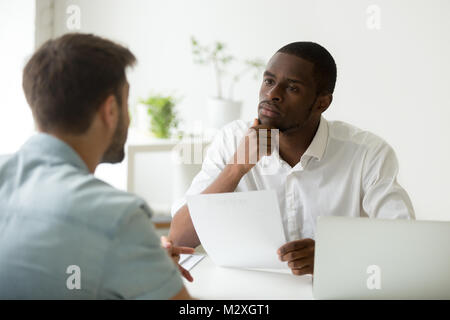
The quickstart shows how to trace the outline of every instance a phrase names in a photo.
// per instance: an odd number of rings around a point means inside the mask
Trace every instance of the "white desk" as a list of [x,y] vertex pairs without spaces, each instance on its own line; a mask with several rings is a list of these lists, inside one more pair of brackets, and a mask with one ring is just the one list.
[[185,285],[191,296],[195,298],[213,300],[219,299],[228,300],[302,300],[309,300],[313,299],[312,290],[312,276],[295,276],[291,274],[228,268],[217,267],[207,255],[195,266],[190,271],[194,279],[193,283],[184,280]]

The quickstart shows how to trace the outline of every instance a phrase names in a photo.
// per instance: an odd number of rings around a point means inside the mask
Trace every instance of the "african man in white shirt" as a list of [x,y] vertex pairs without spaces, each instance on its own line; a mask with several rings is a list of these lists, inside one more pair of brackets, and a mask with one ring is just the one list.
[[[318,216],[341,216],[392,219],[414,219],[415,215],[411,202],[406,192],[397,182],[398,162],[393,149],[381,138],[371,133],[339,121],[327,121],[322,115],[332,103],[336,79],[336,64],[330,53],[320,45],[310,42],[294,42],[283,47],[269,60],[264,73],[259,97],[258,118],[251,122],[237,120],[224,126],[215,137],[207,153],[200,172],[194,179],[186,194],[237,192],[270,189],[277,191],[285,234],[288,242],[275,252],[282,261],[286,261],[294,275],[314,274],[315,229]],[[184,197],[172,206],[173,217],[169,237],[176,245],[196,247],[200,242],[193,225]],[[270,132],[278,132],[278,143],[274,149]],[[257,146],[267,146],[267,153],[264,157]]]

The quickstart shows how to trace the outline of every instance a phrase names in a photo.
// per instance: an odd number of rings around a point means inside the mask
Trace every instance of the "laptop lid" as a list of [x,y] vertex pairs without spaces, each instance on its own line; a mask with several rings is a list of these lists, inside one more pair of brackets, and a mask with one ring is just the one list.
[[314,298],[319,299],[450,299],[450,222],[402,220],[392,220],[361,218],[335,217],[319,217],[317,226],[313,288]]

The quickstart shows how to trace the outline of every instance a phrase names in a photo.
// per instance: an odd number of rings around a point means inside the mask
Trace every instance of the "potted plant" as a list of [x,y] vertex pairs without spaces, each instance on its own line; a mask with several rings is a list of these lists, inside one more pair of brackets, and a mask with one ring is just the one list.
[[[201,65],[210,65],[213,67],[216,81],[216,95],[207,99],[208,117],[208,126],[218,129],[229,122],[240,118],[242,102],[234,100],[233,96],[235,84],[240,81],[243,76],[248,73],[253,71],[255,78],[260,75],[265,64],[261,59],[247,60],[239,61],[233,56],[227,53],[226,46],[224,43],[218,42],[208,46],[200,45],[198,41],[193,37],[191,37],[192,52],[194,59],[194,63]],[[241,64],[240,72],[230,74],[227,69],[233,61]],[[229,77],[230,83],[227,95],[224,91],[224,81],[225,75]]]
[[154,95],[150,95],[148,98],[139,100],[138,111],[138,128],[152,134],[155,138],[166,139],[171,138],[173,129],[177,128],[179,122],[175,108],[176,100],[173,96],[167,95],[156,94]]

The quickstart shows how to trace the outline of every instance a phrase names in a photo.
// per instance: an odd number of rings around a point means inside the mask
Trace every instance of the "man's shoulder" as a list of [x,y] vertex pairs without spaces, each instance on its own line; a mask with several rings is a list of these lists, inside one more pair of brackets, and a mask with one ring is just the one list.
[[250,127],[252,122],[250,121],[246,121],[239,119],[231,122],[223,126],[220,131],[227,134],[236,135],[240,135],[245,133]]
[[382,138],[376,134],[371,132],[367,130],[362,129],[354,125],[341,121],[328,121],[329,135],[330,140],[340,141],[339,142],[352,144],[359,147],[367,149],[386,147],[390,149],[390,145]]
[[[21,151],[11,155],[0,157],[0,179],[2,177],[3,191],[0,195],[10,199],[7,209],[11,212],[21,211],[21,215],[29,215],[34,218],[65,220],[94,226],[112,228],[127,215],[138,213],[145,214],[151,217],[151,212],[145,201],[136,195],[120,190],[101,180],[85,170],[76,166],[71,163],[57,160],[50,162],[42,155],[29,154]],[[26,202],[19,200],[27,198]]]
[[69,190],[71,193],[71,204],[68,214],[87,224],[98,226],[100,228],[105,227],[110,231],[114,232],[116,228],[137,214],[143,214],[151,218],[152,214],[151,210],[143,199],[138,196],[116,188],[101,180],[92,175],[86,175],[82,180],[79,186]]
[[10,159],[13,155],[7,154],[0,154],[0,165],[1,165]]
[[[94,231],[112,235],[122,222],[136,214],[144,214],[151,218],[151,211],[145,201],[138,196],[116,188],[85,171],[69,163],[55,163],[51,165],[38,157],[23,161],[22,165],[13,159],[21,156],[17,154],[9,158],[0,168],[0,176],[6,176],[4,192],[0,196],[9,196],[10,200],[6,209],[13,214],[18,213],[22,216],[58,224],[63,223],[90,229]],[[25,203],[20,199],[28,199]],[[17,185],[16,181],[21,181]]]
[[15,170],[15,169],[17,166],[17,153],[13,153],[15,154],[1,154],[0,157],[0,175],[3,170]]

